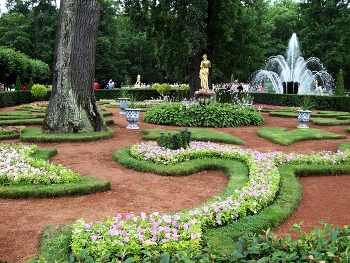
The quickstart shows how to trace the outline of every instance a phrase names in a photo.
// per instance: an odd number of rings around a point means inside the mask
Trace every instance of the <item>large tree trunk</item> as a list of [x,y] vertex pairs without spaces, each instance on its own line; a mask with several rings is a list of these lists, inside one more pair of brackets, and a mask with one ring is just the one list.
[[52,92],[42,129],[44,133],[69,133],[84,132],[105,131],[107,128],[100,110],[95,99],[93,87],[94,77],[96,39],[99,17],[101,0],[61,0],[59,19],[59,23],[57,31],[53,73]]

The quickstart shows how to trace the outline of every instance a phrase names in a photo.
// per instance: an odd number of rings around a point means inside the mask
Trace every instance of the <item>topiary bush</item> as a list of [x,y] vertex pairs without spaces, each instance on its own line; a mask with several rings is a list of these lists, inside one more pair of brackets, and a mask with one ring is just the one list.
[[34,97],[38,98],[42,98],[46,96],[47,92],[47,90],[45,86],[40,84],[36,84],[32,86],[31,92]]
[[158,138],[157,143],[158,146],[164,147],[168,149],[175,150],[179,149],[184,148],[184,149],[188,147],[191,140],[191,133],[187,128],[179,133],[166,135],[163,133],[160,134],[162,135]]

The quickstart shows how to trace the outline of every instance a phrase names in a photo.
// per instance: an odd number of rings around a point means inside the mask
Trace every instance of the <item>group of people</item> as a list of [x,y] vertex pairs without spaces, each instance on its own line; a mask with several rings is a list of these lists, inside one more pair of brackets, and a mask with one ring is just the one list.
[[102,80],[100,83],[96,80],[95,80],[93,85],[95,90],[100,89],[110,89],[121,88],[121,81],[117,81],[115,82],[111,79],[107,82],[106,80]]

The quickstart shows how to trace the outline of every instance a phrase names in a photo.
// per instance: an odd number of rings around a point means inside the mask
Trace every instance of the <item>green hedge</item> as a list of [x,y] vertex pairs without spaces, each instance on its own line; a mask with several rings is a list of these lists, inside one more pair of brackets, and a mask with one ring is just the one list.
[[[253,104],[264,104],[280,106],[299,106],[298,101],[301,95],[287,94],[263,93],[249,93],[253,98]],[[350,112],[350,96],[320,96],[312,95],[312,98],[315,100],[318,110],[341,111]],[[24,104],[33,102],[37,100],[29,91],[5,91],[0,93],[0,108]],[[148,88],[130,88],[130,93],[145,100],[155,99],[161,96],[159,94],[156,90]],[[111,99],[117,99],[119,96],[119,89],[104,89],[102,90],[95,90],[95,94],[96,100]],[[170,96],[177,101],[185,98],[189,98],[189,90],[181,91],[172,88]],[[216,97],[218,102],[232,102],[232,94],[223,90],[219,90]],[[42,100],[49,100],[51,93],[49,89],[46,97]]]
[[[33,96],[30,91],[25,91],[19,90],[21,91],[8,91],[0,92],[0,108],[5,107],[9,107],[18,105],[31,103],[39,100]],[[45,97],[40,99],[41,100],[49,100],[51,95],[51,90],[48,90],[46,95]]]

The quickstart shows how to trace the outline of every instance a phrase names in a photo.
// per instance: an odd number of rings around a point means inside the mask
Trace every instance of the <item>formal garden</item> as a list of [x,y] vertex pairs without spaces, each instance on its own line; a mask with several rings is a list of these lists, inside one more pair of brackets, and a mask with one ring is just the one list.
[[[312,129],[297,129],[297,108],[262,104],[246,105],[246,103],[201,105],[194,103],[155,103],[143,113],[139,131],[132,130],[126,131],[123,121],[119,124],[113,120],[121,120],[120,110],[114,101],[100,100],[100,106],[108,126],[107,132],[92,134],[53,135],[41,133],[40,128],[47,103],[43,101],[15,106],[13,111],[0,111],[2,160],[0,196],[4,199],[41,201],[45,198],[65,198],[107,193],[114,190],[110,179],[83,175],[60,164],[55,165],[48,160],[70,150],[88,145],[104,145],[106,151],[114,146],[102,144],[124,133],[130,136],[139,133],[133,140],[124,136],[125,144],[115,144],[111,161],[124,167],[122,177],[133,171],[159,176],[182,177],[206,171],[221,171],[227,179],[224,187],[219,192],[194,206],[175,210],[170,209],[165,213],[150,211],[146,206],[137,213],[124,211],[98,217],[93,221],[75,216],[75,223],[46,227],[41,237],[38,259],[27,262],[68,262],[102,262],[318,262],[347,262],[349,258],[349,230],[347,226],[333,228],[325,222],[321,222],[321,227],[304,234],[298,221],[292,229],[301,233],[297,241],[290,237],[280,238],[269,230],[275,228],[290,216],[300,203],[302,191],[296,177],[349,174],[349,154],[346,127],[342,134],[330,131],[329,127],[348,126],[350,113],[335,111],[313,111],[311,118]],[[237,136],[230,135],[229,130],[256,127],[258,137],[277,145],[264,151],[246,147],[246,141]],[[289,152],[276,149],[314,140],[323,141],[339,141],[337,151],[305,149]],[[273,127],[264,125],[267,117],[281,119],[281,126]],[[286,130],[284,122],[289,122],[295,120],[295,129]]]

